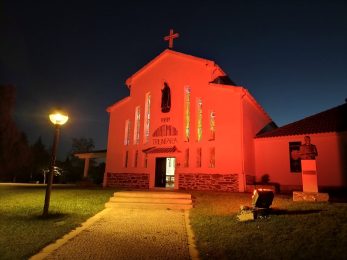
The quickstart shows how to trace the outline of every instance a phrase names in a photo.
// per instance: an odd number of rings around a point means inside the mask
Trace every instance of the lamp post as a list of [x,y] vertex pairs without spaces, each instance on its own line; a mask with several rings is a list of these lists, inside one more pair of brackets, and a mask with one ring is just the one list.
[[56,152],[59,138],[60,130],[61,125],[64,125],[68,120],[68,116],[64,114],[59,112],[55,112],[55,113],[49,115],[49,117],[50,121],[54,124],[55,128],[55,132],[52,150],[50,165],[50,170],[48,176],[47,184],[46,189],[45,200],[43,212],[42,216],[46,217],[48,216],[48,212],[50,200],[51,191],[52,187],[54,172],[55,163],[56,159]]

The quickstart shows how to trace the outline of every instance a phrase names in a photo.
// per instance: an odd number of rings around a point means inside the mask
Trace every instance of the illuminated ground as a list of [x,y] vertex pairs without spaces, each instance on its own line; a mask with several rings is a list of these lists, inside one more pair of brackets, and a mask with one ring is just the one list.
[[189,259],[189,254],[184,215],[184,211],[160,209],[112,209],[94,224],[69,241],[51,254],[47,259]]

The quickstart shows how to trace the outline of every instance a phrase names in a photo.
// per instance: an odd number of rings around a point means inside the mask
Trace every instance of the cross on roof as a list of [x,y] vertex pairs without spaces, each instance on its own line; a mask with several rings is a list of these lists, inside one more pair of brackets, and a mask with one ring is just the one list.
[[164,37],[165,42],[166,41],[169,41],[169,48],[172,49],[173,47],[173,41],[174,39],[179,37],[179,34],[177,33],[174,34],[173,31],[173,29],[170,29],[170,33],[169,35]]

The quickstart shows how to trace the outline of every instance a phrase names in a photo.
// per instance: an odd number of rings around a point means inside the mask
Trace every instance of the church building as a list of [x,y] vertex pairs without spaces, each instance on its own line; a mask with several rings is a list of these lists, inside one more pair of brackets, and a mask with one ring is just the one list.
[[112,186],[128,188],[154,188],[159,187],[166,188],[229,191],[245,191],[247,182],[255,178],[255,161],[254,138],[259,132],[273,128],[273,123],[269,116],[246,89],[233,83],[222,69],[213,61],[196,57],[167,49],[125,81],[131,95],[110,106],[107,110],[110,116],[106,165],[104,181],[104,186]]
[[170,41],[169,47],[125,81],[130,91],[130,95],[107,108],[110,117],[105,171],[103,186],[110,187],[145,189],[160,188],[186,190],[251,191],[256,183],[263,179],[275,184],[282,190],[302,190],[300,147],[307,134],[318,147],[317,167],[318,187],[347,188],[347,103],[279,128],[261,106],[244,87],[236,85],[220,67],[213,61],[189,55],[172,50],[172,39],[179,36],[172,31],[165,39]]

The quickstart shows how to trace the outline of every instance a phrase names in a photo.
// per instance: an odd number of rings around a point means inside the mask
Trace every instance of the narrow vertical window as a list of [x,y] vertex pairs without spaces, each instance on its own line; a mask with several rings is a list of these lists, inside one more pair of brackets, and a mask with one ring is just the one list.
[[292,172],[297,173],[302,171],[301,165],[300,150],[301,142],[299,141],[295,142],[289,142],[289,146],[290,172]]
[[185,150],[185,154],[184,157],[185,155],[184,160],[184,167],[189,167],[189,148],[188,148],[186,149]]
[[215,140],[215,129],[216,125],[215,120],[215,112],[213,111],[211,112],[210,113],[210,139],[208,140]]
[[130,152],[126,151],[125,152],[124,165],[125,168],[129,167],[128,166],[128,153]]
[[145,104],[145,108],[144,125],[144,143],[148,143],[149,142],[150,126],[150,116],[151,98],[151,94],[149,93],[146,94]]
[[129,145],[130,143],[130,128],[131,124],[130,120],[126,120],[125,125],[125,132],[124,141],[124,145]]
[[134,144],[139,144],[140,140],[140,106],[138,106],[135,108],[135,112],[134,127]]
[[148,166],[148,157],[146,152],[144,159],[144,167],[147,168]]
[[202,137],[202,100],[203,99],[199,98],[197,100],[197,140],[200,141],[201,141]]
[[184,100],[184,117],[185,123],[184,121],[185,133],[185,140],[188,141],[189,141],[190,135],[190,91],[191,93],[190,87],[185,87]]
[[209,167],[211,168],[215,168],[215,147],[211,147],[210,149],[209,160],[210,158]]
[[196,167],[199,167],[197,168],[201,167],[202,157],[201,159],[202,155],[202,148],[197,148],[196,163]]
[[136,150],[134,156],[134,167],[137,167],[138,165],[138,150]]

